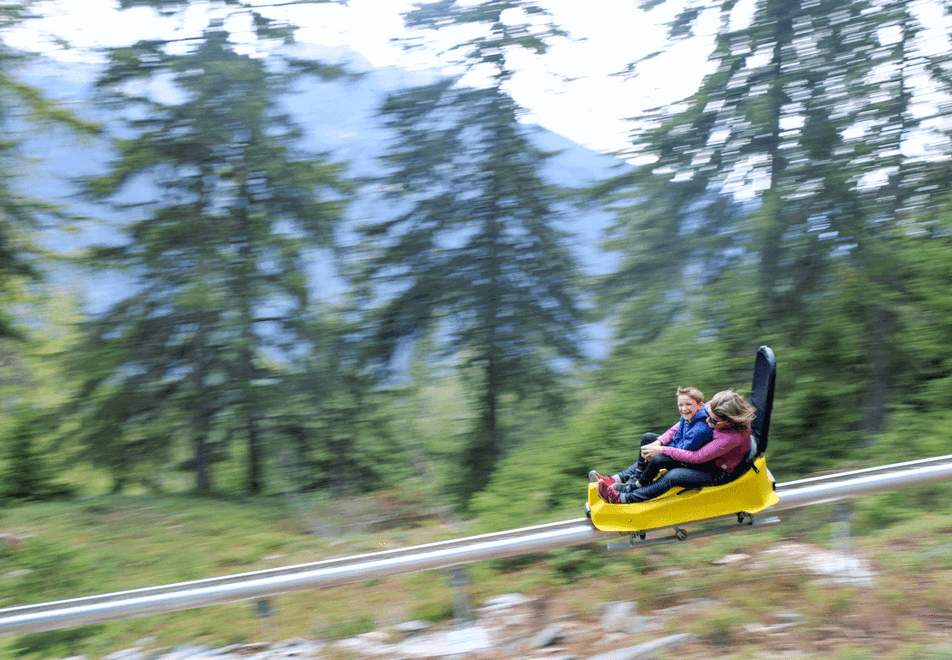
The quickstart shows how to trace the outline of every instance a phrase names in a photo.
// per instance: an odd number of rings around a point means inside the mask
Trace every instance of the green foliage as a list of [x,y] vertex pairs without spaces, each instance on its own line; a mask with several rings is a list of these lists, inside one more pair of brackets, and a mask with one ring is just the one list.
[[885,463],[894,463],[932,456],[949,454],[949,449],[952,445],[952,414],[946,409],[924,413],[908,405],[902,406],[897,405],[889,417],[889,426],[866,451],[860,454],[865,459],[876,464]]
[[730,388],[749,394],[754,352],[742,360],[722,358],[716,346],[697,345],[691,340],[690,326],[672,332],[659,344],[633,345],[611,360],[604,371],[590,386],[592,399],[569,419],[565,429],[538,437],[516,449],[504,460],[489,487],[473,499],[472,510],[484,524],[528,524],[554,511],[578,513],[584,496],[589,470],[595,469],[604,474],[618,473],[636,461],[641,438],[644,432],[663,433],[679,421],[676,403],[676,387],[690,385],[700,388],[708,399],[718,391]]
[[2,599],[6,606],[68,598],[75,595],[78,587],[84,582],[81,577],[89,568],[79,550],[38,538],[30,538],[22,541],[15,541],[11,546],[4,548],[2,560],[11,574],[3,580]]
[[744,618],[740,613],[731,611],[718,610],[705,614],[697,621],[697,629],[700,636],[706,643],[714,646],[725,647],[733,645],[737,640],[738,633],[743,630]]
[[590,546],[557,549],[549,553],[549,564],[557,578],[563,582],[568,583],[581,579],[590,579],[602,575],[606,563],[613,560],[606,558],[605,554],[598,549]]
[[43,444],[48,442],[57,425],[49,413],[44,413],[22,407],[13,415],[15,419],[13,427],[2,440],[2,473],[0,473],[0,497],[13,500],[39,500],[68,496],[73,493],[69,487],[54,483],[53,466],[47,458],[48,453]]
[[411,615],[412,619],[417,620],[429,621],[436,623],[452,619],[454,615],[453,607],[450,597],[434,601],[428,601],[417,604],[413,609]]
[[846,647],[837,650],[834,656],[830,656],[835,660],[864,660],[870,657],[870,650],[863,648],[854,646],[851,644]]
[[[366,259],[355,274],[358,286],[364,286],[371,336],[370,362],[386,375],[406,346],[429,336],[433,358],[460,372],[475,402],[473,425],[465,430],[452,488],[463,508],[488,484],[501,459],[520,439],[513,432],[519,422],[512,409],[542,410],[557,415],[564,407],[567,369],[581,358],[579,328],[585,318],[579,306],[579,266],[569,246],[570,235],[561,229],[563,192],[545,182],[542,172],[550,155],[538,149],[520,119],[520,108],[504,87],[511,74],[508,57],[516,51],[544,52],[549,41],[564,34],[544,21],[546,12],[533,3],[516,1],[461,7],[454,1],[424,4],[407,13],[406,22],[411,28],[437,31],[465,24],[469,40],[465,49],[450,47],[447,57],[462,53],[461,64],[493,72],[483,88],[462,88],[458,80],[448,79],[390,95],[380,113],[397,137],[386,156],[388,196],[405,204],[396,215],[361,227]],[[521,8],[528,19],[521,24],[510,20]]]
[[906,493],[900,492],[893,492],[876,496],[873,501],[865,504],[861,508],[856,524],[858,533],[862,533],[868,530],[881,530],[892,526],[909,517],[911,513],[907,507]]
[[862,425],[865,413],[861,406],[844,406],[842,402],[863,400],[863,381],[858,374],[851,378],[846,377],[851,369],[860,369],[858,356],[850,350],[839,333],[823,331],[829,341],[803,347],[773,346],[778,359],[778,371],[776,397],[772,419],[768,454],[772,472],[781,480],[792,479],[805,474],[827,469],[854,453],[863,438]]
[[[301,149],[303,130],[289,121],[279,101],[300,74],[340,80],[349,74],[339,66],[288,59],[279,66],[238,52],[219,23],[175,46],[154,40],[112,50],[97,88],[126,118],[111,171],[86,182],[89,199],[111,203],[124,219],[128,241],[89,250],[85,264],[135,274],[130,297],[89,320],[64,291],[45,298],[36,278],[54,258],[36,247],[35,229],[71,220],[61,208],[16,194],[19,130],[64,125],[88,135],[99,131],[12,77],[25,57],[0,51],[3,140],[0,146],[0,374],[7,495],[55,496],[55,477],[84,460],[110,476],[112,489],[181,487],[187,469],[200,489],[288,492],[408,488],[466,502],[485,528],[526,524],[578,510],[588,469],[616,472],[634,461],[642,432],[661,432],[676,421],[673,388],[692,383],[709,395],[728,386],[746,392],[756,346],[772,345],[781,363],[769,453],[771,469],[781,481],[828,468],[843,460],[873,464],[948,452],[946,398],[952,379],[952,211],[945,143],[935,139],[926,158],[907,155],[910,136],[944,124],[948,108],[918,103],[917,81],[929,75],[938,92],[949,91],[948,57],[923,52],[918,12],[908,3],[760,3],[744,26],[729,22],[733,2],[710,9],[732,26],[715,35],[712,72],[689,98],[639,119],[631,146],[655,163],[598,186],[591,197],[615,214],[603,246],[619,258],[614,273],[582,282],[563,225],[565,192],[547,185],[541,174],[550,155],[536,149],[508,90],[514,49],[540,53],[562,35],[539,6],[519,1],[467,6],[451,1],[421,5],[406,16],[414,29],[472,28],[470,42],[452,52],[495,73],[481,89],[462,88],[452,79],[392,95],[381,109],[381,121],[398,136],[386,158],[392,212],[363,226],[361,244],[339,252],[355,290],[333,311],[315,301],[307,279],[313,255],[326,253],[355,189],[344,177],[344,165]],[[613,331],[611,354],[592,371],[579,374],[579,329],[589,318],[578,303],[589,298]],[[248,16],[261,43],[289,39],[294,27],[264,18],[246,2],[228,2],[226,12]],[[58,413],[56,431],[27,431],[11,418],[20,404]],[[674,42],[692,34],[701,14],[689,6],[671,25]],[[874,529],[900,517],[891,502],[870,505],[866,524]],[[178,0],[128,0],[175,15],[189,5]],[[6,27],[29,15],[29,3],[14,3],[0,19]],[[125,194],[147,178],[147,203],[129,208]],[[148,82],[162,79],[177,94],[153,98]]]
[[[903,385],[902,400],[910,405],[908,412],[945,417],[948,389],[952,381],[952,360],[948,349],[952,346],[952,323],[949,316],[952,311],[952,299],[946,290],[948,279],[952,274],[952,202],[945,196],[937,204],[902,226],[896,228],[894,244],[904,267],[904,282],[911,294],[900,301],[898,308],[904,320],[897,340],[905,349],[905,360],[896,379]],[[938,422],[930,433],[941,433],[945,425]],[[911,422],[915,415],[903,413],[903,418]]]
[[341,620],[336,622],[321,630],[321,634],[331,639],[346,639],[374,630],[374,622],[371,616],[363,615],[358,617],[347,616]]
[[563,392],[567,369],[558,366],[578,359],[582,315],[576,300],[578,266],[567,245],[568,235],[557,227],[559,192],[544,182],[541,172],[549,155],[538,150],[518,120],[517,107],[500,88],[460,89],[450,80],[392,95],[381,112],[400,137],[388,155],[388,186],[411,204],[399,217],[365,225],[361,231],[367,256],[359,281],[377,283],[367,296],[367,322],[372,332],[371,364],[386,374],[408,344],[428,336],[440,339],[427,345],[435,359],[445,360],[470,385],[477,415],[465,436],[455,488],[464,503],[485,486],[507,448],[514,444],[506,414],[515,406],[557,413],[568,399]]
[[815,614],[818,626],[831,620],[840,620],[855,611],[858,605],[859,593],[855,587],[839,585],[831,587],[827,584],[811,584],[804,589],[806,598],[817,608]]
[[[264,491],[269,452],[283,437],[301,427],[280,403],[287,390],[282,379],[301,371],[291,358],[310,351],[332,350],[331,342],[311,342],[304,324],[312,303],[307,273],[315,250],[330,247],[352,186],[343,179],[343,165],[302,149],[303,134],[282,108],[280,97],[291,89],[301,70],[323,77],[342,73],[286,60],[281,67],[237,51],[217,18],[200,35],[175,52],[159,41],[111,50],[109,63],[97,83],[107,102],[121,107],[130,136],[116,141],[118,156],[109,172],[87,182],[87,195],[123,207],[122,196],[143,177],[154,182],[138,212],[123,225],[129,241],[117,247],[91,250],[86,261],[92,267],[133,271],[136,279],[130,295],[87,324],[84,350],[77,357],[75,368],[85,379],[75,407],[88,458],[112,473],[115,490],[121,490],[140,468],[168,463],[172,457],[188,450],[197,491],[212,490],[214,468],[240,441],[246,466],[243,488],[252,494]],[[338,386],[310,408],[338,410],[360,385],[353,381]],[[230,10],[252,15],[261,39],[285,34],[284,28],[242,5]],[[162,79],[177,93],[156,99],[140,92],[148,81]],[[302,441],[308,448],[317,441],[309,436]]]
[[[0,541],[0,605],[8,607],[202,578],[267,562],[266,557],[314,548],[314,542],[281,504],[221,501],[152,496],[138,499],[109,497],[82,502],[27,503],[5,511],[4,530],[11,530]],[[201,634],[222,633],[221,612],[206,620],[192,612],[19,636],[11,646],[18,658],[101,657],[117,647],[128,648],[138,639],[152,635],[181,634],[177,641],[193,640]],[[244,639],[256,625],[250,613],[243,617],[229,611],[224,638],[236,633]],[[30,529],[29,537],[18,530]]]
[[102,633],[104,626],[94,625],[62,630],[50,631],[19,636],[11,640],[10,647],[16,658],[33,657],[73,657],[92,640]]
[[260,425],[272,459],[271,488],[281,491],[304,491],[329,490],[340,494],[360,492],[368,486],[383,490],[402,486],[411,492],[418,486],[412,481],[415,449],[409,439],[414,435],[400,428],[401,420],[408,416],[411,397],[404,388],[374,388],[374,380],[360,372],[362,344],[352,340],[357,328],[325,310],[316,318],[306,315],[301,324],[302,334],[314,349],[292,368],[275,364],[273,373],[281,380],[261,395],[260,403],[271,411],[269,419]]
[[952,657],[952,645],[944,644],[937,644],[939,645],[928,644],[908,645],[898,652],[887,657],[891,660],[947,660]]
[[[761,532],[628,552],[606,554],[601,543],[529,556],[526,561],[480,562],[471,566],[473,604],[493,595],[518,591],[531,598],[545,597],[558,604],[558,611],[592,617],[605,601],[637,598],[640,614],[688,602],[718,601],[719,605],[695,616],[658,617],[681,632],[695,632],[709,645],[744,645],[739,633],[748,622],[768,623],[776,613],[796,612],[809,622],[786,631],[795,639],[817,628],[812,623],[864,615],[864,602],[897,623],[897,630],[885,632],[892,645],[920,644],[931,615],[949,609],[949,515],[928,514],[861,540],[864,554],[877,569],[876,588],[871,592],[811,582],[807,573],[784,564],[784,554],[760,553],[779,540]],[[5,530],[30,530],[34,537],[0,545],[0,589],[18,588],[17,600],[3,599],[3,606],[86,595],[315,561],[342,555],[394,547],[392,533],[370,535],[358,529],[353,511],[342,507],[353,499],[324,502],[312,512],[324,529],[305,532],[306,524],[282,498],[217,499],[174,496],[113,496],[78,502],[29,503],[4,512]],[[189,642],[216,647],[232,643],[297,637],[335,639],[389,627],[398,620],[425,619],[444,624],[453,617],[453,588],[444,571],[430,571],[340,587],[280,596],[271,603],[279,613],[266,621],[256,617],[253,603],[217,606],[18,638],[7,655],[31,660],[71,656],[101,657],[136,645],[144,637],[155,637],[154,652]],[[412,530],[398,542],[403,547],[469,535],[456,525]],[[711,566],[711,560],[738,550],[758,557],[743,569]],[[799,512],[816,527],[816,506]],[[376,511],[377,500],[362,500],[367,511]],[[801,534],[784,526],[783,538]],[[828,532],[818,540],[822,548],[829,541]],[[917,599],[900,599],[914,589]],[[25,566],[37,571],[33,574],[19,574]]]
[[[89,134],[97,132],[97,127],[81,120],[72,112],[46,98],[38,89],[17,79],[27,57],[5,45],[0,35],[0,133],[4,136],[0,140],[0,340],[14,339],[21,341],[26,337],[22,327],[16,327],[15,305],[31,284],[41,279],[42,262],[51,258],[37,239],[36,231],[43,226],[68,227],[73,218],[59,206],[26,195],[16,176],[21,173],[29,150],[22,145],[27,137],[64,125],[77,134]],[[5,2],[0,11],[0,25],[4,32],[35,16],[31,2]],[[0,360],[6,351],[0,346]]]
[[[478,34],[469,43],[471,50],[466,51],[461,59],[467,65],[484,64],[496,69],[496,80],[505,80],[512,72],[507,64],[507,53],[518,50],[524,50],[534,54],[544,53],[554,39],[566,36],[565,32],[551,23],[545,22],[549,16],[548,11],[534,0],[507,0],[503,2],[461,3],[456,0],[440,0],[433,2],[421,3],[404,16],[405,24],[412,29],[438,30],[463,25],[469,34]],[[520,23],[512,20],[512,14],[522,14],[530,20]],[[450,48],[443,56],[451,58],[459,46]]]
[[503,460],[488,487],[474,496],[470,504],[470,509],[478,529],[489,531],[533,524],[551,517],[560,511],[560,505],[574,496],[575,501],[583,491],[587,475],[572,475],[567,478],[563,475],[568,457],[565,453],[574,449],[575,439],[562,432],[548,434],[542,433],[517,448]]
[[946,512],[952,510],[950,503],[952,488],[949,484],[936,484],[887,492],[866,498],[857,506],[856,533],[867,534],[874,531],[887,529],[914,518],[923,511]]
[[[898,407],[889,417],[889,427],[866,451],[856,453],[866,463],[874,465],[902,462],[908,460],[948,454],[952,439],[952,415],[946,410],[924,414],[908,407]],[[857,507],[857,529],[861,532],[884,529],[908,520],[924,509],[938,513],[952,511],[952,486],[943,482],[879,494],[862,500]]]
[[[866,2],[834,3],[759,3],[748,23],[728,28],[732,2],[710,9],[724,19],[710,59],[716,64],[693,96],[642,118],[634,134],[634,150],[654,164],[603,185],[596,191],[616,217],[605,246],[620,254],[620,268],[601,279],[599,293],[607,312],[616,316],[621,360],[631,344],[644,343],[649,350],[672,344],[667,328],[699,319],[689,345],[735,359],[759,344],[771,344],[781,360],[771,454],[776,471],[792,476],[823,468],[860,447],[869,447],[887,426],[890,407],[931,386],[911,376],[917,369],[931,370],[938,393],[949,370],[940,365],[949,351],[941,310],[949,256],[945,203],[946,175],[903,153],[902,141],[920,126],[909,73],[921,38],[917,18],[906,3],[889,3],[874,13]],[[891,62],[887,90],[873,105],[855,105],[851,99],[870,97],[879,63]],[[670,36],[674,42],[689,36],[701,15],[690,9],[679,16]],[[902,34],[896,43],[884,44],[871,36],[886,25]],[[929,68],[941,88],[948,89],[948,80],[937,60]],[[937,280],[917,276],[917,258],[935,270]],[[890,169],[888,183],[865,184],[886,166]],[[856,135],[852,129],[868,121],[884,129]],[[900,235],[902,225],[914,228],[919,240]],[[916,241],[920,258],[905,250]],[[916,319],[933,317],[928,329]],[[814,45],[802,52],[803,39]]]
[[503,559],[493,560],[490,563],[493,570],[501,574],[514,573],[538,565],[544,562],[546,555],[545,553],[527,553]]

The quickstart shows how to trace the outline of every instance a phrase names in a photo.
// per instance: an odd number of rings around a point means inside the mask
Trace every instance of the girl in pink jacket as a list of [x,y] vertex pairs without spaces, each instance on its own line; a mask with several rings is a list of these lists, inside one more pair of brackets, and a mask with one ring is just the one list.
[[[599,481],[598,492],[603,500],[612,503],[631,503],[645,501],[659,496],[674,487],[693,489],[716,485],[727,481],[750,449],[751,424],[756,414],[756,409],[741,396],[732,390],[718,392],[705,406],[707,424],[713,429],[713,440],[694,451],[657,444],[647,445],[642,448],[642,455],[649,463],[637,482],[622,485],[618,484],[613,486],[604,481]],[[667,471],[658,479],[658,472],[663,469]]]

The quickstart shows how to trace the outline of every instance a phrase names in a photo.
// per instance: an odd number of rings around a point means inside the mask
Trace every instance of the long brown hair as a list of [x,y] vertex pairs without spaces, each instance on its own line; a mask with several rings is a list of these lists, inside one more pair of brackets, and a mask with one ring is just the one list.
[[756,417],[756,408],[743,397],[732,390],[725,390],[715,394],[709,403],[709,408],[719,420],[724,421],[728,427],[740,430],[749,429],[751,423]]

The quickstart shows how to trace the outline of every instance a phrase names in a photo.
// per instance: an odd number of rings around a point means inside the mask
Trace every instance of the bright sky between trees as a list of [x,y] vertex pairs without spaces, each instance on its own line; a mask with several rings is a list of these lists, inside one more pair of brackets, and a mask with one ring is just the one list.
[[[646,109],[683,98],[696,89],[705,71],[705,54],[710,50],[710,37],[665,49],[665,22],[672,17],[678,2],[670,3],[648,14],[637,9],[633,0],[598,0],[592,3],[575,0],[539,0],[551,12],[551,21],[569,33],[572,38],[554,42],[545,55],[519,54],[512,63],[517,71],[510,90],[516,101],[529,111],[526,118],[585,146],[603,152],[624,150],[632,123],[625,121]],[[162,17],[145,7],[119,11],[117,0],[49,0],[38,7],[42,16],[4,39],[12,47],[41,52],[64,61],[97,58],[97,49],[126,45],[144,39],[181,37],[199,33],[218,12],[215,2],[195,2],[182,16]],[[393,40],[409,36],[400,15],[419,3],[412,0],[352,0],[345,6],[330,3],[266,8],[268,0],[260,0],[262,14],[284,18],[299,26],[297,41],[325,46],[349,46],[375,66],[453,70],[439,55],[441,41],[430,38],[431,48],[408,54]],[[664,51],[634,78],[619,75],[628,65],[651,52]],[[233,21],[225,25],[238,42],[251,28]]]

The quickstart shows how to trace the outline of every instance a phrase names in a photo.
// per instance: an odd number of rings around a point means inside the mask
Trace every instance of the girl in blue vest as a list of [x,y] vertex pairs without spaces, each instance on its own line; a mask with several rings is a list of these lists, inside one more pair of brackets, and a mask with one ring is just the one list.
[[664,446],[692,451],[696,450],[712,440],[712,428],[706,422],[707,414],[704,408],[704,398],[701,391],[694,387],[678,387],[676,394],[677,406],[681,417],[677,423],[660,436],[653,433],[645,433],[640,440],[641,449],[638,461],[626,469],[610,477],[603,476],[593,469],[588,475],[592,482],[604,481],[610,486],[617,484],[634,483],[639,479],[647,466],[646,453],[653,455],[652,449]]
[[659,496],[674,487],[697,489],[728,482],[751,448],[751,423],[756,415],[756,408],[733,390],[718,392],[704,408],[704,422],[712,429],[713,439],[696,450],[688,450],[661,445],[646,445],[642,451],[643,458],[649,459],[647,467],[639,478],[626,484],[608,484],[604,481],[598,482],[598,494],[605,501],[615,504],[626,504],[646,501]]

